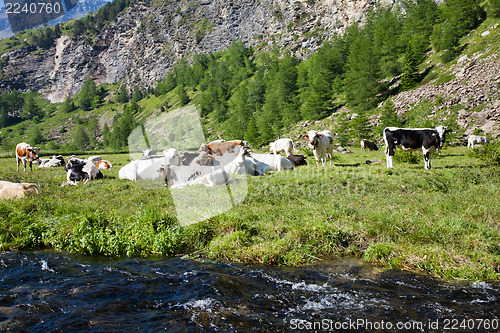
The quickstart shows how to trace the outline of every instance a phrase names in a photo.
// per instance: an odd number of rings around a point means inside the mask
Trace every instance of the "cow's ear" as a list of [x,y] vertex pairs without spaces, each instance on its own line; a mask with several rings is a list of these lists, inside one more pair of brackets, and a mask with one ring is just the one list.
[[321,139],[322,137],[323,139],[323,135],[321,134],[317,134],[317,137]]
[[302,136],[303,138],[308,139],[309,139],[309,136],[306,134]]

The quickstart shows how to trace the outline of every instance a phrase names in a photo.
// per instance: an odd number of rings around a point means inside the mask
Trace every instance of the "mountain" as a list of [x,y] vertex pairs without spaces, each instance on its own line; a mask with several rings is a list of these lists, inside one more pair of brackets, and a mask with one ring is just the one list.
[[[107,3],[112,0],[80,0],[77,5],[64,15],[56,19],[49,22],[48,23],[49,26],[54,26],[57,24],[68,21],[73,19],[77,19],[86,16],[90,12],[94,12]],[[1,39],[13,36],[14,34],[11,29],[10,25],[6,11],[3,1],[0,1],[0,39]]]
[[149,87],[165,76],[178,59],[198,53],[211,53],[227,49],[233,40],[239,40],[248,45],[267,52],[276,46],[282,53],[289,52],[304,59],[317,49],[322,41],[343,30],[350,24],[363,21],[367,12],[379,4],[394,6],[394,0],[383,0],[378,2],[374,0],[343,1],[325,0],[312,1],[306,0],[295,1],[281,0],[234,0],[230,1],[210,0],[155,1],[150,0],[134,1],[111,23],[94,35],[71,37],[63,34],[49,49],[21,48],[4,54],[3,77],[0,81],[0,89],[26,91],[32,90],[41,91],[51,102],[60,102],[67,96],[74,96],[80,89],[86,76],[90,75],[97,84],[112,83],[122,80],[129,86]]

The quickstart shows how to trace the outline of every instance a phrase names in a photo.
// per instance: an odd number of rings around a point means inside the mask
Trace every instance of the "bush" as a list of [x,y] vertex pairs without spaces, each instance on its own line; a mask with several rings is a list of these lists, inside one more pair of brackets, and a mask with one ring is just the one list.
[[416,164],[420,163],[421,159],[422,158],[419,158],[418,154],[414,152],[408,152],[397,149],[395,152],[394,157],[394,161],[399,162],[414,164]]
[[497,142],[491,142],[484,146],[476,146],[474,149],[468,150],[467,154],[471,157],[477,158],[483,161],[486,165],[491,166],[500,166],[500,142],[496,141]]

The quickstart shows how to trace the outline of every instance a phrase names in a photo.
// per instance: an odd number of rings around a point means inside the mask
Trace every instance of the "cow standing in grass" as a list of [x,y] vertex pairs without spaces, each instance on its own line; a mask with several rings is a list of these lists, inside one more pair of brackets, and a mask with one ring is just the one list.
[[426,171],[431,169],[430,154],[441,148],[445,140],[446,127],[442,126],[439,126],[434,129],[426,128],[418,128],[414,129],[410,128],[405,129],[403,128],[389,127],[385,128],[383,134],[386,146],[385,155],[386,153],[387,168],[393,168],[393,159],[396,147],[404,151],[416,151],[421,150],[424,156],[425,166]]
[[483,136],[474,135],[470,135],[468,138],[468,143],[467,147],[468,149],[471,148],[473,149],[475,144],[487,145],[488,143],[487,137]]
[[329,155],[330,157],[330,166],[331,164],[334,145],[333,144],[333,136],[330,131],[326,130],[320,132],[313,130],[302,136],[307,140],[309,146],[313,149],[314,156],[316,161],[316,167],[321,159],[323,166],[326,166],[326,161]]
[[32,163],[39,160],[38,153],[38,148],[34,147],[32,147],[28,144],[24,142],[17,144],[15,152],[16,158],[17,167],[17,171],[19,171],[19,165],[22,160],[24,171],[26,171],[26,162],[28,162],[30,167],[31,172],[32,170]]
[[279,152],[283,152],[288,156],[292,153],[294,145],[292,140],[288,138],[282,138],[284,139],[279,139],[269,144],[270,149],[275,155],[281,153]]

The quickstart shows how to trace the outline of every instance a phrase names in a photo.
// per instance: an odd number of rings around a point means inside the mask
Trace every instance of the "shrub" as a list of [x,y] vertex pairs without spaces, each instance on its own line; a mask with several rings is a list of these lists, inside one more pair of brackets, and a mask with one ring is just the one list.
[[399,162],[414,164],[418,164],[421,160],[416,152],[408,152],[400,150],[396,150],[394,156],[394,161]]
[[491,142],[484,146],[477,146],[473,149],[472,149],[467,152],[468,156],[480,159],[488,166],[500,166],[500,142],[496,141],[497,142]]

